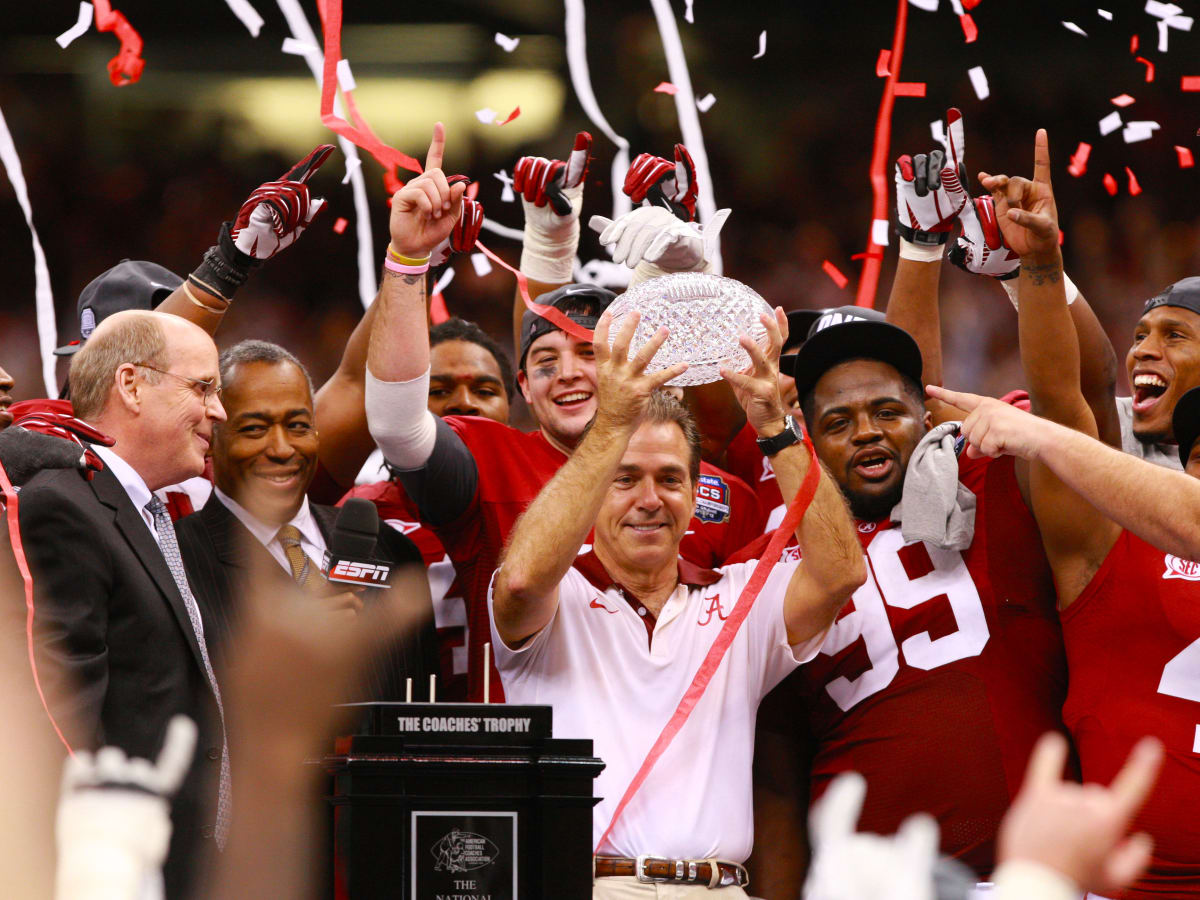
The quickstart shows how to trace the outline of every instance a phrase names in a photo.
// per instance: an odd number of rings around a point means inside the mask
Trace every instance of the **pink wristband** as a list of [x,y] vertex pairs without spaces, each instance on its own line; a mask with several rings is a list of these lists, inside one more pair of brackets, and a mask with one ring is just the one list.
[[418,275],[426,273],[430,267],[429,262],[417,266],[400,264],[389,258],[384,260],[384,268],[397,273]]

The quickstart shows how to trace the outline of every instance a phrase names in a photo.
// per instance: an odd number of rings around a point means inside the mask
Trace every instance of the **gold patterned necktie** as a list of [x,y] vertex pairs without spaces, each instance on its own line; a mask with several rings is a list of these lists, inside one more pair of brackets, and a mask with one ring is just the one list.
[[307,584],[311,568],[311,561],[304,552],[301,545],[301,532],[293,525],[284,525],[278,532],[276,538],[282,546],[290,567],[292,576],[298,584],[303,585]]

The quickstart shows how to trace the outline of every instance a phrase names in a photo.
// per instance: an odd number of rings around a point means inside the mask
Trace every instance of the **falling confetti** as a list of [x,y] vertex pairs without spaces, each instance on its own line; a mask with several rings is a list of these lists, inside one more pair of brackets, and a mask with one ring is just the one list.
[[757,53],[751,58],[756,59],[763,57],[766,51],[767,33],[764,29],[759,36],[759,48]]
[[978,29],[972,18],[969,14],[964,13],[959,16],[960,23],[964,33],[966,43],[971,43],[975,42],[978,36]]
[[1183,76],[1181,79],[1181,90],[1189,92],[1196,91],[1200,91],[1200,76]]
[[1194,166],[1194,161],[1192,151],[1186,147],[1176,145],[1174,149],[1177,153],[1179,166],[1181,168],[1190,168]]
[[348,184],[351,180],[355,171],[362,167],[362,161],[360,157],[347,157],[346,163],[345,174],[342,180],[341,184]]
[[341,234],[345,231],[349,221],[343,217],[339,217],[333,222],[332,229],[335,234]]
[[1124,141],[1127,143],[1139,142],[1151,138],[1155,130],[1159,129],[1159,123],[1151,121],[1134,121],[1126,124],[1123,134]]
[[981,66],[975,66],[968,70],[968,75],[979,100],[983,100],[987,98],[990,92],[986,75]]
[[495,43],[501,47],[506,53],[511,53],[516,49],[520,42],[520,38],[511,37],[498,32],[495,35]]
[[286,54],[305,57],[310,55],[314,55],[320,57],[321,53],[320,49],[314,45],[300,41],[291,37],[283,39],[282,48],[282,52]]
[[1109,21],[1113,21],[1113,14],[1109,11],[1102,9],[1097,8],[1097,13],[1103,18]]
[[879,77],[886,77],[890,76],[890,69],[891,49],[882,49],[877,60],[876,69],[876,75]]
[[673,95],[677,93],[678,89],[675,85],[669,82],[664,81],[654,88],[654,92],[657,92],[669,95]]
[[694,0],[685,0],[686,6],[684,15],[685,21],[690,24],[694,24],[694,11],[693,13]]
[[1120,128],[1122,124],[1122,120],[1119,112],[1114,111],[1099,121],[1099,130],[1102,135],[1107,135]]
[[829,260],[824,260],[822,266],[823,270],[834,282],[839,289],[844,289],[850,280]]
[[1090,144],[1084,142],[1080,142],[1075,153],[1072,155],[1068,169],[1069,174],[1075,177],[1081,177],[1086,171],[1086,165],[1092,148]]
[[1130,196],[1136,196],[1142,193],[1142,189],[1130,167],[1126,166],[1125,171],[1128,177],[1128,188]]
[[515,196],[512,188],[513,178],[508,175],[507,171],[503,169],[492,176],[503,183],[503,188],[501,196],[501,202],[510,203],[515,201]]
[[472,253],[470,257],[475,273],[479,277],[484,277],[492,272],[493,268],[488,258],[482,253]]
[[349,60],[345,59],[338,60],[336,69],[338,82],[339,86],[343,92],[355,91],[356,87],[356,82],[350,68]]
[[93,21],[94,9],[91,3],[81,2],[76,23],[57,37],[56,41],[60,47],[65,49],[75,40],[89,30]]
[[696,100],[696,106],[701,113],[706,112],[715,104],[716,100],[715,96],[710,92],[703,97]]
[[1145,65],[1146,67],[1146,72],[1145,81],[1149,83],[1154,81],[1155,73],[1155,67],[1153,63],[1144,57],[1136,56],[1136,61]]
[[1115,178],[1110,173],[1106,173],[1103,180],[1103,183],[1106,189],[1111,196],[1115,196],[1118,191],[1118,185]]
[[872,220],[872,243],[878,246],[887,246],[889,241],[889,220],[879,219]]
[[521,111],[518,105],[504,120],[497,123],[498,126],[506,125],[521,115]]
[[1087,33],[1079,26],[1073,22],[1063,21],[1062,23],[1067,29],[1076,33],[1087,38]]
[[475,113],[476,118],[483,124],[491,124],[494,122],[497,115],[496,111],[489,108],[485,108],[477,111]]
[[1126,107],[1131,105],[1135,102],[1134,98],[1127,94],[1122,94],[1111,99],[1112,104],[1119,107]]
[[926,94],[926,83],[922,82],[897,82],[894,86],[894,95],[908,97],[924,97]]

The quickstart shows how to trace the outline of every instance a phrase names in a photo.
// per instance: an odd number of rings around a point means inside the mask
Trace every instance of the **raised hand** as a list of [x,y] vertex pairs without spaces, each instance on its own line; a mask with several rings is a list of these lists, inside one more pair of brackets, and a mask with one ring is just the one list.
[[[431,266],[437,266],[446,263],[454,253],[463,253],[472,251],[475,247],[484,219],[484,211],[481,203],[464,195],[462,199],[462,208],[461,213],[450,234],[435,247],[431,254]],[[453,186],[459,178],[466,183],[466,177],[455,175],[446,180]]]
[[425,171],[407,183],[393,196],[389,225],[392,248],[398,253],[411,259],[422,259],[429,256],[442,241],[448,239],[463,211],[462,199],[466,189],[466,178],[451,184],[441,169],[446,141],[444,127],[440,122],[435,124],[425,164]]
[[532,156],[521,157],[514,168],[513,189],[520,194],[527,205],[526,212],[528,217],[528,204],[532,204],[535,209],[541,209],[549,205],[554,214],[561,217],[577,218],[581,207],[583,186],[588,170],[592,137],[589,132],[578,132],[573,147],[566,161]]
[[630,313],[615,336],[610,339],[611,315],[606,311],[599,319],[594,335],[593,347],[595,352],[598,401],[597,418],[617,427],[633,427],[639,421],[653,392],[687,370],[687,363],[678,363],[652,373],[647,373],[646,368],[670,334],[664,325],[631,356],[630,346],[641,317],[637,312]]
[[994,201],[989,194],[972,199],[964,206],[959,215],[962,233],[948,252],[948,257],[953,264],[973,274],[986,275],[1003,281],[1019,276],[1020,258],[1005,242],[996,213]]
[[237,250],[256,260],[265,260],[294,243],[325,206],[325,199],[310,197],[307,182],[334,150],[333,145],[325,144],[317,147],[276,181],[265,183],[255,190],[240,208],[231,229],[231,237]]
[[768,344],[766,352],[747,334],[739,334],[739,343],[750,357],[751,363],[746,369],[736,372],[722,368],[719,373],[730,386],[737,400],[745,411],[749,423],[761,437],[769,437],[778,433],[785,416],[784,408],[779,389],[779,357],[788,335],[787,319],[782,307],[776,307],[773,315],[762,314],[759,319],[767,330]]
[[1000,230],[1007,245],[1022,258],[1031,257],[1042,259],[1057,258],[1059,228],[1057,211],[1051,183],[1050,162],[1047,131],[1039,128],[1035,138],[1033,180],[1005,175],[990,175],[984,172],[979,172],[979,179],[984,188],[991,193]]
[[903,155],[896,160],[894,176],[899,234],[908,242],[924,245],[944,244],[948,240],[956,218],[967,202],[965,166],[964,162],[965,142],[961,113],[952,107],[947,113],[947,131],[949,155],[940,150],[933,150],[929,154]]
[[695,166],[687,148],[681,144],[676,144],[674,150],[674,162],[645,152],[634,159],[626,175],[623,190],[635,203],[644,203],[665,208],[682,221],[689,222],[695,220],[698,189]]
[[926,385],[926,391],[929,396],[969,413],[960,426],[961,435],[969,442],[967,455],[974,458],[1008,455],[1028,460],[1036,459],[1049,432],[1056,426],[999,399],[950,390],[934,385]]
[[1062,771],[1068,755],[1068,743],[1061,734],[1051,732],[1043,736],[1034,748],[1020,792],[1002,821],[998,836],[998,859],[1002,862],[1021,860],[1038,863],[1065,875],[1081,891],[1113,896],[1139,876],[1150,860],[1154,840],[1145,832],[1127,836],[1131,821],[1149,796],[1164,757],[1161,744],[1153,738],[1143,738],[1132,750],[1127,761],[1107,788],[1094,784],[1081,785],[1062,781]]

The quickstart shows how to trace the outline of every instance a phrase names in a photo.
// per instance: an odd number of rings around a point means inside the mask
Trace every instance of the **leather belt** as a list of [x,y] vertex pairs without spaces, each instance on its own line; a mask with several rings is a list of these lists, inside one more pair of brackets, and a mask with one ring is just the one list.
[[691,859],[672,859],[643,855],[634,858],[598,856],[593,857],[593,877],[636,877],[640,883],[667,883],[702,884],[710,888],[720,888],[734,885],[744,887],[748,885],[749,878],[745,867],[737,863],[714,859],[695,860]]

